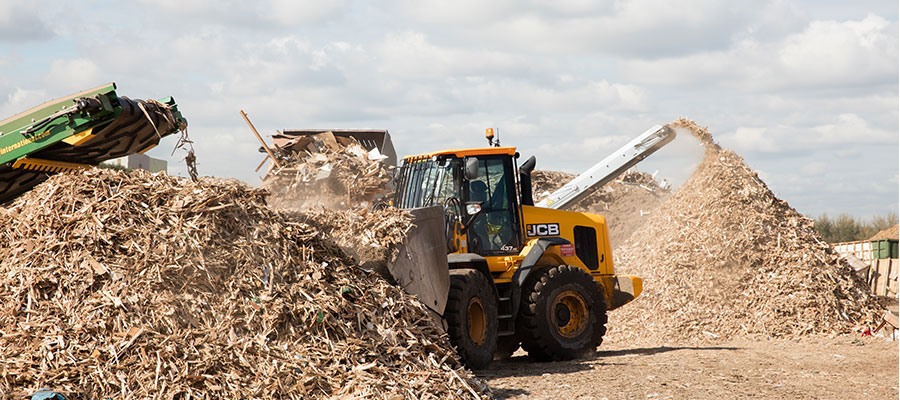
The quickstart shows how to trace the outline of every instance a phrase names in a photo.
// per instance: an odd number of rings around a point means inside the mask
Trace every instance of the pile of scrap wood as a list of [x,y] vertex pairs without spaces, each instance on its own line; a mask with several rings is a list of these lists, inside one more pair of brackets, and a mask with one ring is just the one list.
[[277,146],[273,152],[279,162],[271,163],[261,185],[271,193],[270,203],[273,207],[289,209],[304,209],[316,206],[344,209],[365,208],[389,194],[393,167],[382,162],[384,157],[375,150],[367,151],[355,138],[336,136],[329,131],[314,135],[300,136]]
[[881,231],[875,235],[868,240],[874,241],[887,240],[896,240],[900,239],[900,225],[894,225],[893,227],[887,228]]
[[631,304],[611,313],[609,341],[661,345],[725,340],[737,336],[788,337],[816,334],[832,335],[861,331],[878,321],[883,311],[853,269],[818,235],[812,222],[775,195],[750,167],[738,155],[715,144],[707,129],[683,119],[671,124],[675,128],[688,130],[706,146],[705,158],[692,175],[615,254],[618,272],[644,277],[643,294]]
[[[357,267],[357,261],[342,251],[331,229],[320,229],[312,219],[270,209],[265,203],[266,192],[231,181],[204,179],[198,182],[139,171],[129,173],[95,170],[54,176],[4,209],[0,208],[0,297],[0,392],[19,399],[48,386],[72,398],[486,398],[487,388],[458,364],[445,334],[420,302],[380,278]],[[355,213],[348,217],[357,222],[341,235],[365,236],[369,247],[390,247],[402,241],[409,227],[409,217],[399,210]],[[351,232],[361,226],[367,232]]]
[[[602,215],[606,218],[611,247],[614,249],[623,242],[646,221],[649,217],[671,194],[671,189],[667,184],[659,182],[650,174],[631,169],[602,187],[598,188],[570,208],[572,211],[589,212]],[[533,188],[537,202],[573,179],[575,175],[562,172],[537,170],[532,172]]]

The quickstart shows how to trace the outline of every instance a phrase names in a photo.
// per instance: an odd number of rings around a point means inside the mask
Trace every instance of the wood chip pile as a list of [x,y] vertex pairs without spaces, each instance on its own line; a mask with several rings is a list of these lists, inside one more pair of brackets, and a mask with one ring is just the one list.
[[369,208],[373,202],[389,194],[393,168],[375,157],[371,157],[368,151],[354,139],[349,137],[336,137],[328,131],[314,136],[303,136],[275,150],[279,158],[280,167],[272,167],[263,179],[261,186],[270,192],[269,204],[274,207],[286,209],[305,209],[317,206],[340,209]]
[[[139,171],[127,173],[95,169],[75,174],[58,174],[0,211],[0,350],[0,394],[22,399],[42,387],[51,387],[72,399],[271,398],[309,399],[314,398],[485,398],[486,387],[458,364],[449,342],[423,305],[375,275],[363,271],[335,242],[335,233],[266,206],[264,191],[229,181],[204,179],[198,182]],[[408,228],[408,218],[396,212],[353,215],[368,231],[371,247],[395,244]]]
[[739,155],[715,145],[708,130],[682,118],[670,125],[688,130],[706,145],[705,158],[685,184],[677,190],[633,236],[614,253],[617,273],[638,275],[644,279],[643,292],[635,301],[611,313],[608,339],[613,342],[655,345],[721,341],[735,336],[788,337],[816,334],[832,335],[852,332],[872,324],[882,311],[851,267],[829,247],[814,229],[813,223],[777,197]]
[[900,239],[900,225],[894,225],[893,227],[882,230],[871,238],[869,240],[875,241],[882,240],[896,240]]
[[[637,230],[672,193],[668,184],[657,182],[651,174],[632,169],[627,171],[611,182],[597,189],[572,207],[571,211],[589,212],[603,215],[607,221],[611,246],[614,250]],[[575,175],[562,172],[535,170],[532,174],[534,198],[537,202],[573,179]]]
[[[357,266],[366,270],[388,275],[387,263],[395,257],[400,245],[404,240],[412,226],[409,214],[392,207],[390,207],[376,213],[366,209],[352,210],[337,212],[321,208],[315,208],[297,212],[288,209],[294,219],[315,226],[336,245],[353,259]],[[391,217],[372,218],[373,214]],[[398,224],[398,219],[402,219],[406,223]]]

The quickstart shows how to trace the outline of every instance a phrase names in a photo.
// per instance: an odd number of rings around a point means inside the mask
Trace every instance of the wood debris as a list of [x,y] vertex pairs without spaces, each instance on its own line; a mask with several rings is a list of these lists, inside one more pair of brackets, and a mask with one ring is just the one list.
[[644,279],[643,292],[634,302],[611,313],[609,339],[613,341],[654,345],[728,340],[734,336],[792,337],[815,334],[835,335],[858,331],[873,324],[884,312],[853,269],[816,232],[813,223],[775,195],[740,156],[715,144],[708,130],[682,118],[670,125],[688,130],[706,145],[706,156],[691,177],[615,253],[617,273],[638,275]]
[[874,241],[887,240],[896,240],[900,239],[900,225],[894,225],[894,226],[883,230],[878,233],[868,240]]
[[[198,182],[140,171],[91,170],[75,174],[58,174],[0,211],[2,247],[0,257],[0,392],[13,398],[27,397],[39,388],[50,387],[71,399],[130,398],[164,399],[181,398],[387,399],[484,398],[489,396],[485,385],[455,362],[455,354],[442,329],[431,320],[427,308],[399,288],[357,267],[357,260],[341,250],[339,237],[367,235],[369,247],[382,247],[401,241],[410,221],[401,211],[358,213],[348,217],[334,211],[332,219],[356,219],[357,226],[316,226],[325,211],[309,218],[268,208],[264,190],[250,188],[238,182],[204,178]],[[353,230],[365,226],[365,233]]]
[[390,191],[393,167],[385,164],[377,156],[373,156],[353,137],[335,137],[330,131],[311,136],[301,136],[276,149],[275,153],[279,160],[279,166],[271,168],[264,177],[261,187],[271,191],[270,206],[287,209],[304,209],[317,206],[339,209],[368,208],[376,201],[388,195]]
[[[667,184],[659,182],[650,174],[630,169],[614,180],[597,189],[571,207],[571,211],[588,212],[602,215],[606,218],[610,239],[610,245],[614,250],[645,222],[649,217],[671,194],[671,189]],[[539,201],[572,180],[576,176],[562,172],[537,170],[532,172],[533,189],[535,200]]]

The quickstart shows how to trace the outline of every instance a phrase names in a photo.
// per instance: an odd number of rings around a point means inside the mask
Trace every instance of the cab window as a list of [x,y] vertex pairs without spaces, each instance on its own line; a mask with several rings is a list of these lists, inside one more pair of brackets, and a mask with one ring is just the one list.
[[512,169],[511,160],[507,157],[493,157],[485,156],[479,158],[479,172],[478,177],[468,182],[468,201],[475,201],[482,202],[482,212],[474,221],[471,229],[474,235],[469,235],[472,247],[476,252],[486,254],[494,253],[501,254],[517,253],[519,248],[518,237],[516,233],[516,219],[514,199],[515,193],[512,179]]

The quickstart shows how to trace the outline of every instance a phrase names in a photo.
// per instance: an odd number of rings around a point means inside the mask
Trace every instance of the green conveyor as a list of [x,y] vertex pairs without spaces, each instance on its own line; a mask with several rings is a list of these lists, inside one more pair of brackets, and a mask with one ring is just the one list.
[[45,103],[0,122],[0,204],[7,202],[45,180],[52,174],[95,166],[104,161],[146,151],[157,145],[162,138],[186,128],[187,122],[180,113],[174,100],[170,97],[157,100],[143,100],[117,96],[115,83],[111,83]]

